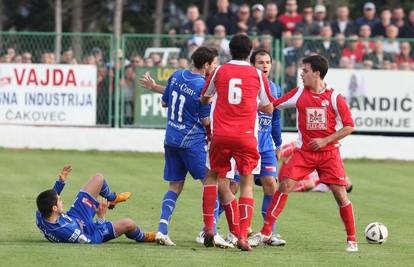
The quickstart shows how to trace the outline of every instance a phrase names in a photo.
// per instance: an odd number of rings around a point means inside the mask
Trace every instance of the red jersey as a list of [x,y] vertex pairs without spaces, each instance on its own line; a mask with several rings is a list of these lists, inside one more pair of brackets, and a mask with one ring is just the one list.
[[233,60],[223,65],[218,67],[208,78],[201,96],[211,97],[217,92],[217,99],[213,103],[211,112],[213,115],[211,123],[211,127],[213,131],[213,136],[217,135],[226,136],[235,136],[242,137],[248,135],[254,136],[257,129],[257,125],[258,97],[261,104],[265,105],[270,103],[273,99],[270,93],[269,84],[267,79],[263,73],[245,61]]
[[286,14],[281,14],[283,15],[279,16],[278,20],[283,23],[286,29],[292,33],[295,31],[297,23],[299,23],[302,19],[302,15],[298,14],[295,16],[289,16]]
[[[296,107],[297,111],[298,134],[299,134],[297,146],[303,150],[308,151],[313,151],[309,146],[309,142],[314,138],[324,138],[336,132],[337,127],[352,126],[353,128],[354,124],[350,110],[342,96],[331,88],[327,87],[324,91],[318,94],[313,92],[308,88],[300,86],[296,88],[284,95],[280,98],[273,101],[274,106],[279,109],[294,107]],[[338,142],[332,142],[317,151],[325,151],[333,149],[340,146]]]

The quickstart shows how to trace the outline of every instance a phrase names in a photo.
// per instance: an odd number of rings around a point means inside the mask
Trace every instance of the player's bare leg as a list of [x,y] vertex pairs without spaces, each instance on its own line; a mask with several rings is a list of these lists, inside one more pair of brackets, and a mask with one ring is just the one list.
[[238,237],[238,242],[237,244],[240,249],[244,251],[251,251],[252,249],[247,240],[248,230],[250,226],[253,213],[254,204],[253,195],[253,191],[254,179],[252,174],[248,175],[241,175],[240,184],[239,212],[240,216],[240,233]]
[[112,222],[117,237],[123,234],[124,234],[130,239],[132,239],[138,242],[154,242],[155,240],[155,232],[149,232],[145,233],[142,231],[140,229],[132,219],[126,218],[124,219],[123,219]]
[[340,215],[345,227],[347,234],[347,246],[346,251],[350,252],[354,252],[358,251],[357,241],[355,235],[355,223],[353,209],[352,204],[348,197],[345,185],[335,185],[331,184],[330,187],[337,203],[339,208]]
[[109,187],[106,182],[103,175],[99,173],[97,173],[97,174],[90,178],[82,188],[81,190],[88,193],[89,194],[95,198],[95,199],[100,195],[105,198],[109,201],[109,208],[112,209],[117,203],[125,201],[129,199],[132,194],[129,192],[118,193],[112,192],[110,191]]
[[218,181],[217,183],[218,173],[208,170],[206,178],[204,180],[203,184],[202,208],[203,212],[204,230],[205,233],[204,244],[207,248],[208,247],[214,246],[214,210],[218,192]]

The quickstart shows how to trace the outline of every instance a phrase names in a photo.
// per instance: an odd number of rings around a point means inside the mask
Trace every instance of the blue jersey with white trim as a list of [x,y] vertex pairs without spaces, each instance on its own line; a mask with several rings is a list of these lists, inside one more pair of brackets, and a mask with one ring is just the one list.
[[[36,222],[37,226],[48,240],[52,242],[65,243],[94,243],[92,238],[86,234],[85,234],[83,230],[76,219],[71,217],[64,213],[59,216],[56,223],[52,223],[43,218],[40,212],[36,210]],[[53,188],[59,195],[64,187],[64,183],[57,180]]]
[[210,105],[202,105],[200,101],[201,92],[205,84],[205,78],[200,74],[194,73],[189,70],[182,69],[173,73],[169,79],[161,100],[168,105],[168,118],[166,130],[165,143],[167,145],[182,148],[188,148],[198,144],[205,144],[206,133],[201,121],[203,118],[209,118],[210,112]]
[[[281,136],[280,115],[280,111],[276,108],[272,114],[265,113],[258,111],[259,123],[258,139],[259,147],[259,152],[264,152],[272,150],[281,146],[282,142]],[[281,87],[276,85],[271,81],[269,79],[270,92],[274,98],[280,98],[282,93],[281,91]]]

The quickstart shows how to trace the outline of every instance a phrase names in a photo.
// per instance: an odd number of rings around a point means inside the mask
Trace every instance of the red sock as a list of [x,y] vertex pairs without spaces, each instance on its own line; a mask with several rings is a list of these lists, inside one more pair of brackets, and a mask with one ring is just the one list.
[[240,197],[239,200],[240,223],[240,233],[239,237],[242,239],[247,239],[248,232],[248,228],[250,227],[253,214],[254,206],[254,199],[252,198]]
[[240,218],[239,214],[239,210],[237,200],[234,198],[232,201],[224,206],[226,216],[230,232],[236,236],[237,237],[238,237],[240,233],[240,229],[239,218]]
[[266,215],[266,216],[263,227],[261,231],[262,234],[268,236],[272,234],[272,227],[280,213],[282,211],[287,200],[288,195],[286,194],[281,193],[278,191],[276,191],[272,198],[271,202],[267,210]]
[[213,229],[214,227],[214,213],[217,195],[217,185],[204,185],[203,188],[203,198],[202,196],[203,201],[202,205],[203,211],[203,220],[205,225],[205,229]]
[[339,208],[340,214],[340,215],[345,226],[345,227],[347,234],[347,241],[355,241],[356,243],[355,230],[355,224],[353,210],[352,204],[350,201],[350,203],[344,206]]

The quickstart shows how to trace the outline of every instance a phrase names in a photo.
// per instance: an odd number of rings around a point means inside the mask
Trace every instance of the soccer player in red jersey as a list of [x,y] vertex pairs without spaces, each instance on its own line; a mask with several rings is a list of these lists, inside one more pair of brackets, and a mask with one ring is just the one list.
[[[234,157],[241,177],[239,204],[236,200],[233,207],[239,210],[239,214],[234,213],[236,224],[232,226],[238,238],[238,247],[244,251],[252,250],[247,241],[247,232],[250,225],[253,212],[253,178],[252,171],[257,167],[259,158],[257,135],[257,114],[258,108],[264,113],[272,113],[273,109],[268,80],[262,72],[249,64],[248,60],[252,47],[252,41],[244,34],[233,35],[229,45],[233,60],[219,67],[209,76],[201,96],[201,102],[205,104],[210,102],[213,96],[217,93],[217,98],[212,107],[213,118],[211,122],[212,132],[212,139],[209,156],[211,168],[205,180],[203,191],[203,214],[205,237],[204,242],[205,246],[213,246],[214,208],[217,195],[217,177],[225,177],[230,168],[230,159]],[[259,108],[257,101],[258,97],[260,101]]]
[[264,242],[270,239],[272,231],[271,227],[283,209],[288,197],[288,193],[295,185],[300,180],[315,169],[319,174],[321,182],[329,185],[339,208],[339,212],[347,233],[347,246],[346,251],[351,252],[358,251],[357,241],[355,235],[355,225],[352,204],[349,199],[345,187],[346,183],[344,166],[340,154],[338,141],[352,133],[354,125],[350,110],[343,97],[326,84],[323,80],[328,70],[328,61],[320,55],[311,55],[302,60],[303,65],[301,77],[304,85],[294,89],[280,98],[273,101],[274,106],[279,109],[294,107],[297,109],[299,138],[297,144],[297,149],[292,158],[287,162],[281,175],[283,179],[280,184],[279,188],[275,193],[268,208],[264,225],[260,233],[251,238]]

